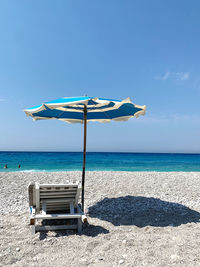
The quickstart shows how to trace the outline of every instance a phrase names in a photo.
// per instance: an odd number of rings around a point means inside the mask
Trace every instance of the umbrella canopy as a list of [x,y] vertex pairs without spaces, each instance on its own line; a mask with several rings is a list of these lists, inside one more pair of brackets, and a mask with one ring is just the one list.
[[82,184],[82,208],[84,211],[84,193],[85,171],[86,147],[86,140],[87,122],[89,121],[110,122],[111,120],[120,121],[126,121],[133,117],[137,117],[140,115],[144,115],[146,110],[146,106],[140,106],[132,103],[129,97],[122,101],[118,100],[99,98],[89,97],[85,96],[83,97],[66,97],[47,102],[35,107],[24,110],[27,116],[31,116],[34,120],[47,119],[56,119],[64,121],[70,123],[84,123],[84,140],[83,161]]
[[63,98],[44,103],[38,106],[24,110],[26,114],[36,120],[41,119],[57,119],[71,123],[83,123],[84,119],[84,107],[87,106],[87,121],[109,122],[112,120],[121,121],[125,121],[129,119],[134,116],[137,117],[142,114],[144,115],[146,107],[133,104],[129,98],[122,101],[116,100],[99,98],[87,97],[76,97],[72,98]]

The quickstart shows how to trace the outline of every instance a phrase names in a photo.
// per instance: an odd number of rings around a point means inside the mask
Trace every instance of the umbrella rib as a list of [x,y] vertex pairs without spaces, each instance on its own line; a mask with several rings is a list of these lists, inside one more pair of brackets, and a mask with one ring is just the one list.
[[[62,115],[63,113],[64,115],[65,111],[61,111],[60,114],[55,118],[60,118]],[[57,108],[56,110],[58,110]],[[81,120],[83,120],[82,118]],[[60,110],[59,109],[59,111],[60,111]],[[64,117],[64,119],[65,119],[65,118]],[[67,118],[66,119],[67,121]]]

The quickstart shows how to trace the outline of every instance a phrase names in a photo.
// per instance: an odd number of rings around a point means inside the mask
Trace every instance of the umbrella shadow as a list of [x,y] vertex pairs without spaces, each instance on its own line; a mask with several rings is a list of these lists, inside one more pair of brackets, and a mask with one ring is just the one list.
[[152,198],[140,196],[132,196],[128,195],[123,197],[113,198],[105,198],[89,208],[88,211],[88,215],[91,217],[98,218],[109,222],[116,226],[125,225],[134,225],[138,227],[152,226],[159,227],[175,226],[174,227],[193,222],[197,224],[200,220],[200,213],[185,206],[181,204],[161,200],[157,198]]

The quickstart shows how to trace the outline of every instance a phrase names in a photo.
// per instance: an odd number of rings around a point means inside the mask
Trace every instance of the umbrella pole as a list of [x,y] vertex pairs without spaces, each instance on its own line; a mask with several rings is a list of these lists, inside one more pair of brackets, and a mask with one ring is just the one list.
[[88,106],[84,105],[84,140],[83,155],[83,163],[82,178],[82,210],[84,213],[84,192],[85,176],[85,170],[86,154],[86,143],[87,127],[87,107]]

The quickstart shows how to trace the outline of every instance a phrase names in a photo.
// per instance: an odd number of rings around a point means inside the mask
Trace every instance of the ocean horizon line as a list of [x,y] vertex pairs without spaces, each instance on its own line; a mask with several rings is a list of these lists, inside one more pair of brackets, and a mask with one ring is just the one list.
[[[107,153],[130,154],[174,154],[191,155],[200,155],[200,152],[139,152],[121,151],[88,151],[85,153]],[[52,151],[34,150],[36,151],[28,150],[0,150],[0,153],[35,153],[83,153],[83,151]]]

